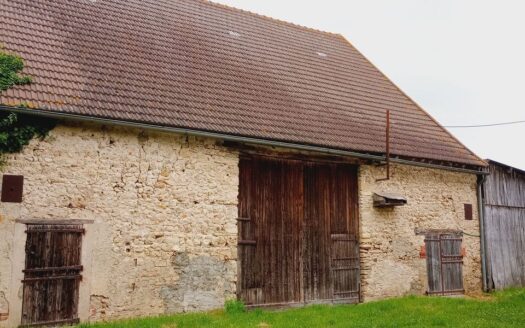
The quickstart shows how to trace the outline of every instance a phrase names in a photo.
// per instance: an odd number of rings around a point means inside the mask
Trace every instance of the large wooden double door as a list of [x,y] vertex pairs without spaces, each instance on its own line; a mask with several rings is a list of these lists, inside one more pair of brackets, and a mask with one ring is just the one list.
[[347,164],[314,162],[294,160],[280,160],[257,157],[241,158],[240,167],[239,217],[239,260],[238,297],[249,305],[262,305],[321,302],[359,302],[359,260],[357,180],[357,167]]

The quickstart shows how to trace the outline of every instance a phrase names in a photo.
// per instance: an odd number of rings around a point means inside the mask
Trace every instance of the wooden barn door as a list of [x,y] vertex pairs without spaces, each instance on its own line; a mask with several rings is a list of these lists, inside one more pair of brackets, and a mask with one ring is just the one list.
[[305,210],[304,223],[305,227],[304,252],[304,277],[305,301],[310,302],[318,300],[334,300],[350,302],[359,300],[359,282],[360,272],[357,211],[357,184],[355,167],[339,164],[329,164],[307,163],[305,167]]
[[249,305],[264,304],[284,304],[322,301],[338,299],[342,301],[359,301],[359,248],[357,234],[357,184],[355,167],[341,164],[322,164],[297,161],[254,158],[242,158],[240,164],[239,223],[239,273],[238,286],[239,298]]
[[257,304],[288,303],[300,302],[302,297],[301,286],[301,247],[303,207],[302,202],[302,166],[297,162],[276,161],[264,160],[252,161],[243,159],[240,163],[241,181],[240,189],[239,222],[239,254],[241,266],[240,282],[241,298],[248,304]]
[[81,244],[83,229],[81,225],[27,225],[26,262],[24,273],[23,287],[22,326],[54,325],[74,323],[78,322],[78,296],[82,267],[80,262],[81,256]]
[[428,295],[445,295],[460,294],[464,293],[462,268],[463,266],[462,243],[462,238],[460,234],[440,233],[427,234],[425,239],[427,259],[428,291]]

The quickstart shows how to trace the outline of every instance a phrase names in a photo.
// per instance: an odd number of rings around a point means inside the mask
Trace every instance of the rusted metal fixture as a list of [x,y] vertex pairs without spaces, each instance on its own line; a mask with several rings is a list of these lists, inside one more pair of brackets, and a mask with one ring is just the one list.
[[407,199],[403,196],[390,193],[374,193],[373,197],[373,201],[374,207],[387,207],[402,206],[407,204]]
[[465,220],[473,220],[473,208],[472,204],[464,204],[464,208]]
[[22,203],[23,193],[23,185],[24,177],[20,175],[4,175],[2,179],[2,185],[1,202],[18,203]]
[[380,179],[375,180],[377,181],[385,181],[390,179],[390,110],[387,110],[386,115],[386,156],[385,154],[386,160],[386,178]]

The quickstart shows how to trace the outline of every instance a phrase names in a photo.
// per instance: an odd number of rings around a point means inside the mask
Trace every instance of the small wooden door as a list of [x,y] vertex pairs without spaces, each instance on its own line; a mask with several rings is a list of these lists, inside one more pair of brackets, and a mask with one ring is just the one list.
[[460,294],[464,293],[462,269],[463,265],[462,244],[462,238],[461,234],[447,233],[433,233],[427,235],[425,239],[427,259],[428,287],[428,295],[445,295]]
[[240,165],[239,219],[239,265],[238,296],[248,305],[275,305],[306,302],[331,301],[357,302],[359,298],[359,254],[357,208],[357,181],[356,168],[350,165],[307,162],[296,160],[281,160],[256,158],[241,158]]
[[84,230],[81,225],[27,225],[26,258],[23,285],[22,326],[56,325],[73,323],[78,323],[78,307],[79,285],[81,278],[81,243]]

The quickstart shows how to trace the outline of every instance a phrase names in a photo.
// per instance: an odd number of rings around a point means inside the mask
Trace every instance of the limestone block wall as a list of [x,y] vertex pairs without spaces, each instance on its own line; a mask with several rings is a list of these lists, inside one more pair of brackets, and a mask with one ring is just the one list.
[[[18,220],[84,220],[86,231],[83,243],[82,259],[84,270],[80,290],[79,316],[82,322],[136,316],[221,308],[226,299],[235,298],[237,274],[237,238],[238,152],[222,146],[217,140],[142,131],[137,129],[110,127],[92,124],[66,123],[56,127],[44,141],[34,140],[19,154],[10,155],[6,165],[0,173],[25,175],[23,204],[0,203],[0,327],[14,327],[20,323],[25,236],[25,225]],[[424,237],[415,235],[415,229],[458,229],[474,235],[480,235],[476,201],[476,179],[475,175],[401,165],[393,165],[391,180],[376,182],[385,175],[384,168],[362,164],[359,169],[359,194],[363,296],[365,300],[412,294],[423,294],[426,290],[426,262],[418,256]],[[481,291],[479,237],[464,236],[467,253],[464,269],[465,287],[469,294]],[[392,209],[375,209],[372,204],[372,194],[378,191],[400,193],[408,198],[408,205]],[[474,221],[464,221],[463,203],[474,204]]]
[[[472,174],[458,173],[449,171],[400,165],[393,165],[391,180],[378,182],[375,180],[386,177],[384,167],[362,165],[359,171],[360,226],[361,238],[362,293],[365,301],[388,297],[412,294],[425,294],[427,286],[426,260],[419,257],[420,249],[424,244],[424,236],[415,235],[415,229],[448,229],[461,230],[469,234],[479,236],[479,219],[477,209],[476,176]],[[464,235],[463,244],[466,249],[463,271],[465,289],[467,294],[481,293],[480,237]],[[388,192],[401,194],[408,199],[408,204],[400,207],[380,209],[374,208],[372,197],[374,192]],[[464,203],[472,204],[474,209],[474,220],[466,221],[464,215]]]
[[19,270],[23,269],[25,234],[21,223],[15,223],[16,219],[79,220],[93,220],[84,226],[87,230],[83,243],[84,278],[81,283],[79,313],[82,320],[95,320],[196,310],[203,310],[222,307],[225,299],[234,298],[236,290],[238,154],[222,146],[215,140],[189,137],[98,125],[67,123],[56,127],[44,141],[33,140],[21,153],[8,156],[8,164],[0,173],[25,175],[23,204],[0,203],[0,321],[0,326],[14,326],[20,322],[21,299],[22,293]]

